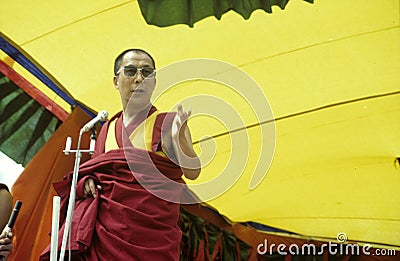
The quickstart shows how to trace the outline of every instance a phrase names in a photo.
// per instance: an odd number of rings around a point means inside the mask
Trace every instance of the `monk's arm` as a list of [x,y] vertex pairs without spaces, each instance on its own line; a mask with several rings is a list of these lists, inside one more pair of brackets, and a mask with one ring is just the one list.
[[196,179],[199,175],[201,171],[201,163],[193,147],[190,131],[187,122],[191,113],[190,109],[186,112],[181,105],[179,105],[177,114],[175,116],[170,129],[167,134],[163,138],[163,148],[166,153],[174,162],[180,166],[185,177],[192,180]]
[[192,141],[189,129],[185,123],[179,134],[179,143],[183,156],[178,153],[177,158],[181,167],[183,173],[185,177],[192,180],[196,179],[199,175],[201,171],[201,164],[199,159],[196,153],[193,148]]

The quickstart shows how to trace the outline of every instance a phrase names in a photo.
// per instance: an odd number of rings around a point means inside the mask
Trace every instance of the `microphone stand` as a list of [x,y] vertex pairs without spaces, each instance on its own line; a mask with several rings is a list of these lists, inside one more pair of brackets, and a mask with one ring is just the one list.
[[[60,261],[64,260],[66,245],[68,238],[70,247],[71,233],[71,228],[72,220],[74,209],[76,194],[76,187],[78,176],[80,161],[83,153],[87,153],[94,154],[95,136],[96,133],[93,127],[92,132],[90,146],[89,150],[81,150],[80,146],[82,134],[85,132],[83,128],[80,131],[76,150],[71,150],[71,137],[67,137],[66,146],[63,151],[65,155],[69,155],[71,153],[75,153],[75,161],[70,193],[68,205],[67,214],[64,230],[63,237],[60,254]],[[55,253],[55,259],[57,256],[57,243],[56,245],[56,250],[52,249],[53,253]],[[56,225],[58,226],[58,221],[56,222],[53,221],[53,224],[57,223]]]

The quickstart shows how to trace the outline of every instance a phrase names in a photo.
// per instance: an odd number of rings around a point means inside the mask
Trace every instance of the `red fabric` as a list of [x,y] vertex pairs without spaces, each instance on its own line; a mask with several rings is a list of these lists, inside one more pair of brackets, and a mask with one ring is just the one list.
[[161,145],[161,138],[169,129],[172,125],[173,120],[176,114],[177,113],[161,113],[163,114],[159,114],[156,120],[154,127],[154,133],[152,141],[152,150],[153,152],[162,150]]
[[221,234],[220,232],[217,236],[217,240],[213,251],[211,260],[221,260],[222,258],[222,241]]
[[[99,135],[97,152],[95,157],[80,166],[77,195],[71,232],[71,247],[73,260],[179,260],[181,232],[178,226],[180,207],[178,203],[174,203],[158,198],[161,196],[179,200],[183,181],[181,177],[182,173],[180,167],[175,165],[168,159],[151,152],[131,147],[119,148],[100,155],[105,140],[108,126],[107,122]],[[90,176],[103,187],[96,199],[90,198],[79,198],[83,193],[83,178]],[[54,185],[57,192],[62,198],[62,217],[65,218],[72,176],[71,172],[63,181]],[[41,260],[49,260],[49,246],[41,255]],[[60,228],[59,245],[60,250],[64,226]],[[157,197],[148,190],[144,189],[143,185],[157,192]],[[159,171],[164,175],[157,175]]]
[[205,259],[204,251],[205,252],[204,246],[205,248],[204,243],[204,241],[202,240],[199,241],[198,249],[196,257],[194,257],[194,261],[204,261]]

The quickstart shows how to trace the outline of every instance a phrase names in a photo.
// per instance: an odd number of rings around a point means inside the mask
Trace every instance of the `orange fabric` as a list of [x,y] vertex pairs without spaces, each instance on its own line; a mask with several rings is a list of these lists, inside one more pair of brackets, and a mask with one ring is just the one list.
[[206,257],[204,253],[205,252],[204,247],[205,247],[204,245],[204,241],[200,240],[199,243],[197,254],[197,256],[193,259],[196,261],[202,261],[206,260]]
[[[76,148],[80,128],[91,118],[78,107],[73,112],[57,130],[51,137],[45,145],[35,156],[30,162],[12,187],[12,193],[14,201],[21,200],[23,204],[14,228],[14,247],[9,259],[21,261],[26,260],[38,260],[41,252],[50,242],[49,232],[51,231],[52,207],[52,199],[55,194],[52,183],[60,180],[69,172],[73,169],[75,159],[75,155],[72,154],[68,156],[64,155],[62,151],[65,146],[66,136],[72,136],[72,149]],[[82,138],[81,147],[86,149],[89,145],[89,134],[84,134]],[[82,163],[90,156],[84,153],[81,161]]]

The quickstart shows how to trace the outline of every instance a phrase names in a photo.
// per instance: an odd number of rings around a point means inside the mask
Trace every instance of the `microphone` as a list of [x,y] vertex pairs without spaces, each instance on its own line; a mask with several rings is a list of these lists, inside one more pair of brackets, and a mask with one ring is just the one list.
[[85,124],[81,130],[82,133],[86,132],[93,128],[97,122],[102,121],[106,121],[108,116],[108,112],[105,110],[103,110],[99,112],[98,115],[86,124]]
[[3,234],[4,232],[8,238],[8,235],[12,230],[15,222],[19,213],[19,211],[22,205],[22,202],[18,200],[17,200],[14,206],[14,208],[7,225],[6,226],[3,230]]

